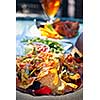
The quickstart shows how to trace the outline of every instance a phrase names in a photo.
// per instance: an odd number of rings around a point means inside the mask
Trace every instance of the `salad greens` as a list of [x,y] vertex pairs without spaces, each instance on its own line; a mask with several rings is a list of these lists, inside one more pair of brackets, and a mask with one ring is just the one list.
[[57,42],[50,40],[46,38],[47,39],[42,39],[38,37],[30,39],[24,39],[20,42],[29,43],[27,44],[32,44],[33,42],[37,42],[45,44],[49,46],[50,47],[50,51],[54,52],[55,53],[61,53],[63,50],[63,48],[61,44]]

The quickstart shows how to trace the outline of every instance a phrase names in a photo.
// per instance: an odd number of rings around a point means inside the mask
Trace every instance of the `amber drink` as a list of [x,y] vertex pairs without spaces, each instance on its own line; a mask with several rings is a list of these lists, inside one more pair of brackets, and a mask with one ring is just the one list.
[[50,17],[54,17],[58,11],[61,3],[61,0],[41,0],[41,3],[44,10],[46,14]]

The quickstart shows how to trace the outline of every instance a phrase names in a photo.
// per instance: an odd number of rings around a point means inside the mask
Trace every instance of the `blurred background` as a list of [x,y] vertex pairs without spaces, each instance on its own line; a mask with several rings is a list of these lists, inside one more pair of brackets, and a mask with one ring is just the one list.
[[[27,17],[25,16],[34,17],[46,17],[46,14],[44,13],[40,3],[40,0],[16,0],[16,17]],[[65,17],[72,18],[70,17],[75,18],[83,19],[83,0],[62,0],[62,3],[58,12],[56,16],[57,17]]]

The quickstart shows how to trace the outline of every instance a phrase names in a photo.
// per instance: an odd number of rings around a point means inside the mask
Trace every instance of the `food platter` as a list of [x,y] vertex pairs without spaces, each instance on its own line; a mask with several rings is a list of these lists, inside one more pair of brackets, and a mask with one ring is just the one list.
[[[73,68],[71,69],[67,66],[72,66],[71,65],[70,61],[68,61],[70,57],[71,58],[72,57],[71,61],[72,59],[73,61],[71,62],[77,63],[75,66],[78,64],[80,66],[76,66],[80,68],[82,62],[78,62],[78,61],[84,57],[82,55],[75,46],[75,44],[82,31],[82,28],[81,24],[78,24],[81,26],[78,31],[78,32],[77,36],[69,39],[65,37],[63,39],[47,38],[49,37],[40,36],[40,33],[38,35],[38,33],[34,35],[34,31],[35,33],[40,31],[36,29],[35,30],[34,22],[31,26],[30,24],[28,28],[27,26],[27,31],[25,26],[24,32],[20,35],[17,35],[16,38],[17,43],[16,48],[16,57],[18,57],[16,61],[17,61],[17,68],[16,70],[17,78],[20,76],[18,75],[21,69],[21,64],[23,63],[23,61],[18,59],[23,59],[23,57],[27,57],[24,59],[28,58],[28,59],[33,57],[33,59],[35,59],[33,56],[38,57],[39,57],[43,54],[44,56],[43,58],[42,56],[43,60],[45,56],[46,55],[50,55],[52,56],[51,59],[54,60],[56,59],[56,63],[51,69],[51,65],[49,66],[51,60],[47,58],[41,62],[41,64],[48,64],[46,65],[50,67],[46,67],[46,73],[47,77],[45,77],[45,74],[41,77],[41,71],[42,73],[45,68],[42,68],[43,69],[38,71],[40,71],[39,74],[35,73],[34,73],[33,69],[34,71],[35,69],[33,68],[30,73],[29,71],[29,75],[27,79],[31,80],[31,82],[31,83],[26,86],[22,86],[22,82],[21,84],[18,79],[16,82],[17,82],[17,95],[21,94],[19,93],[23,94],[23,88],[24,90],[27,89],[29,86],[33,85],[35,78],[38,79],[35,81],[39,81],[42,84],[38,89],[40,89],[44,87],[50,91],[42,94],[36,89],[32,88],[31,89],[32,94],[30,93],[25,92],[26,95],[32,95],[33,97],[34,99],[34,95],[37,99],[37,95],[47,96],[46,95],[53,97],[51,96],[64,95],[68,94],[67,95],[71,94],[76,93],[81,90],[82,93],[82,80],[81,81],[81,85],[79,85],[79,86],[74,83],[73,82],[73,81],[78,82],[77,80],[79,79],[80,80],[82,76],[81,77],[82,71],[77,73],[78,70],[75,72],[71,71],[73,70]],[[73,86],[73,90],[66,92],[65,91],[66,89],[61,89],[60,91],[56,90],[55,88],[62,88],[58,86],[56,87],[56,85],[55,86],[49,85],[50,84],[46,81],[43,81],[48,79],[50,78],[50,79],[51,84],[53,84],[52,82],[54,81],[54,84],[62,84],[63,84],[64,88],[65,88],[64,84],[68,83],[67,84],[67,86],[70,86],[67,89],[69,88],[72,89]],[[67,79],[66,82],[61,83],[58,82],[66,81],[63,75],[59,75],[64,73],[57,67],[59,66],[63,69],[62,65],[63,66],[65,67],[65,65],[69,69],[68,70],[64,70],[66,74],[68,74],[67,71],[70,71],[70,75],[67,77],[70,77],[68,81]],[[30,74],[35,74],[35,76],[33,80],[29,79],[34,77],[30,77]],[[62,55],[58,56],[60,54],[63,54],[64,58],[64,62],[62,61],[63,59],[59,57],[63,56]],[[75,53],[76,53],[79,52],[78,55],[78,60],[76,56],[75,58]],[[36,52],[32,52],[34,51],[33,47],[35,47],[36,51],[35,49]],[[52,73],[53,73],[55,78],[53,78]],[[27,49],[27,51],[25,54],[25,49]],[[23,67],[27,66],[25,65],[23,65],[22,66]],[[24,75],[22,71],[20,74],[22,74]],[[56,53],[57,56],[55,57],[54,57]],[[21,78],[21,82],[23,79],[24,78]],[[49,87],[50,88],[46,88],[45,86]],[[44,46],[46,50],[42,50],[44,49]],[[58,57],[59,59],[61,61],[58,61]],[[41,67],[40,65],[36,65],[40,67]],[[32,57],[30,57],[30,53],[31,55]],[[29,62],[28,64],[30,64],[30,60]],[[66,64],[65,63],[67,60],[67,63]],[[51,75],[52,76],[51,79],[50,76]],[[24,60],[25,63],[23,64],[26,64],[26,63]],[[42,65],[42,67],[45,66],[43,65]],[[26,67],[25,70],[23,71],[26,71]],[[60,77],[61,78],[56,78],[58,77]],[[41,49],[40,51],[38,50]],[[46,61],[48,60],[49,62]],[[46,62],[48,63],[43,63]],[[38,47],[39,45],[39,49]],[[29,56],[27,56],[28,54]],[[34,64],[33,62],[32,64]],[[37,70],[38,70],[37,68],[36,69]],[[48,75],[47,73],[48,71]],[[72,73],[73,75],[71,75]],[[81,89],[79,89],[80,87]],[[55,93],[55,89],[56,91]],[[31,53],[30,52],[31,50]],[[41,53],[42,51],[42,54]],[[68,64],[69,62],[69,65]],[[25,68],[22,68],[23,69]],[[59,72],[60,71],[62,72]],[[43,72],[42,74],[43,75]],[[27,78],[27,75],[26,76]],[[74,76],[74,79],[73,77]],[[54,92],[51,92],[52,91]]]

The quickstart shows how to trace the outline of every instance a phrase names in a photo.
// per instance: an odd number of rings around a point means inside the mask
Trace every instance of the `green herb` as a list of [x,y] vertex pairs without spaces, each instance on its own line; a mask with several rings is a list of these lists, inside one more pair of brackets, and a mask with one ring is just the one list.
[[53,28],[51,24],[48,24],[47,26],[52,32],[53,30]]
[[77,69],[79,67],[75,65],[75,66],[72,67],[75,69]]
[[29,76],[31,76],[36,70],[36,68],[34,68],[32,72],[31,72]]
[[33,54],[36,55],[37,53],[36,47],[34,47],[33,50]]

